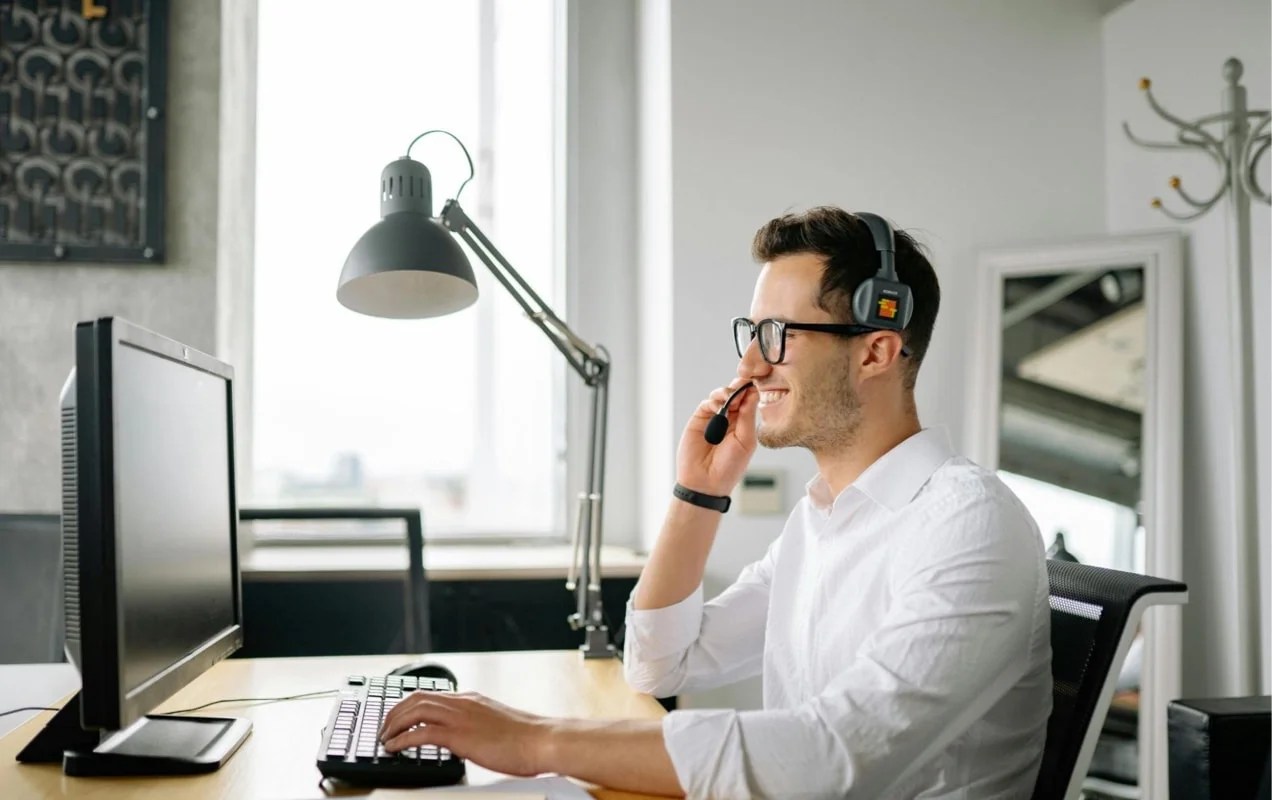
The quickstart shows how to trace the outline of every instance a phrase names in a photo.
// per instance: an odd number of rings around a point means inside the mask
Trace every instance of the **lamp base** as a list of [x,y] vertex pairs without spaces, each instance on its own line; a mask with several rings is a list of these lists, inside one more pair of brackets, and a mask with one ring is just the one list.
[[585,659],[617,658],[617,653],[615,647],[609,640],[608,627],[604,625],[588,625],[585,629],[585,641],[579,648]]

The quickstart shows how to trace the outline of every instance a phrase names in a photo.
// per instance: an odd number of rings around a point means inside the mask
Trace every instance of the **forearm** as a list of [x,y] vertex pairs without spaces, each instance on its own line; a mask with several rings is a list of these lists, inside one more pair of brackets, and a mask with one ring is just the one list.
[[551,720],[546,728],[542,753],[541,772],[555,772],[614,789],[680,797],[684,795],[665,745],[660,721],[641,720],[621,721]]
[[672,500],[662,530],[637,585],[633,600],[635,608],[641,610],[662,608],[676,604],[690,595],[702,581],[706,562],[722,517],[720,512],[695,506],[679,500]]

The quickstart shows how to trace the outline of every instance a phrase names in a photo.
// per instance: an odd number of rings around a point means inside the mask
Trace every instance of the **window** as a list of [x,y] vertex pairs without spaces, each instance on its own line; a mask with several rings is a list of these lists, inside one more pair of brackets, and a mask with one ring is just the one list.
[[1145,562],[1143,527],[1138,525],[1136,512],[1129,507],[1083,493],[999,469],[998,475],[1023,503],[1035,519],[1046,546],[1051,546],[1056,540],[1056,534],[1063,534],[1064,548],[1083,563],[1126,571],[1143,572]]
[[[557,15],[552,0],[369,0],[325,14],[281,0],[261,0],[259,14],[254,357],[251,505],[406,505],[421,508],[427,537],[564,536],[565,528],[563,437],[565,371],[560,356],[473,254],[468,254],[479,281],[480,300],[464,312],[428,320],[396,321],[359,316],[336,303],[335,290],[344,259],[359,236],[378,219],[379,174],[422,131],[440,127],[456,134],[472,153],[478,174],[460,196],[463,207],[540,296],[562,313],[555,213]],[[468,175],[463,154],[448,136],[421,139],[411,153],[432,172],[435,214]]]

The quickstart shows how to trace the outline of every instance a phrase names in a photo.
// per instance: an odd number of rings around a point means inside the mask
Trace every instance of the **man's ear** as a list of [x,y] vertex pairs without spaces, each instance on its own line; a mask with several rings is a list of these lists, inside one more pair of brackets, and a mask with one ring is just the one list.
[[866,336],[866,347],[862,355],[861,368],[868,374],[875,374],[885,372],[902,359],[903,342],[900,333],[892,331],[877,331]]

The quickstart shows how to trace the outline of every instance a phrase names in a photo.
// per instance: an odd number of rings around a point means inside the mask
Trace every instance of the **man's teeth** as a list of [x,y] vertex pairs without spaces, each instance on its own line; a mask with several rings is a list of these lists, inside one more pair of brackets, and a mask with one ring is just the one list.
[[760,393],[760,401],[765,404],[774,403],[780,400],[785,395],[785,391],[768,391]]

